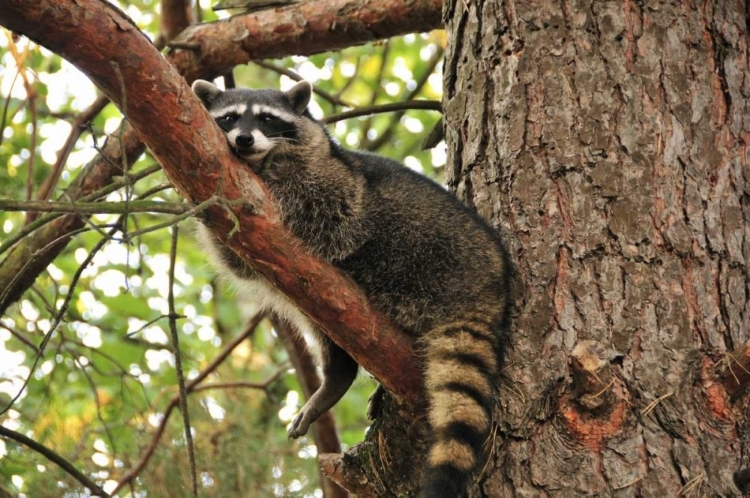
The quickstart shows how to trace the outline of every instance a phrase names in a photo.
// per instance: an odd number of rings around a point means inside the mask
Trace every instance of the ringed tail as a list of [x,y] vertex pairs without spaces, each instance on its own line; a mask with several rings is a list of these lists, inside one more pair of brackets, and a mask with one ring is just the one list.
[[465,496],[469,482],[473,474],[485,460],[485,446],[490,435],[495,396],[495,384],[501,361],[501,352],[498,347],[500,339],[495,325],[486,321],[473,319],[453,322],[430,331],[425,338],[425,384],[429,405],[428,415],[431,428],[432,440],[429,452],[422,496],[426,498],[453,498]]

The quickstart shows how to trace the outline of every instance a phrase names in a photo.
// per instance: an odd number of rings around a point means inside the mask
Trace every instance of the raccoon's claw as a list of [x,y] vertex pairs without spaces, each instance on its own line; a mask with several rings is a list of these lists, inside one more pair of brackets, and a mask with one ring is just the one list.
[[383,400],[383,396],[385,391],[381,384],[379,384],[373,392],[368,400],[368,405],[366,414],[368,420],[373,421],[377,419],[380,414],[381,409]]
[[305,409],[307,407],[303,407],[300,412],[294,420],[291,425],[287,432],[288,437],[292,439],[297,439],[305,435],[308,431],[310,426],[313,421],[311,416],[309,416],[309,411]]

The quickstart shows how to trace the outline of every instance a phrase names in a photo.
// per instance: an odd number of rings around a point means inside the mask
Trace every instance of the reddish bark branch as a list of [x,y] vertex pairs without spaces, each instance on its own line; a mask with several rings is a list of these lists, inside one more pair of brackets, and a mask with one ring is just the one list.
[[[197,204],[219,192],[228,202],[227,207],[213,206],[207,210],[214,234],[237,254],[277,286],[328,332],[329,336],[349,353],[387,388],[405,401],[415,401],[420,390],[421,377],[411,354],[412,341],[371,308],[364,295],[352,281],[329,265],[310,256],[279,222],[276,208],[265,187],[255,175],[229,151],[224,136],[182,78],[122,12],[102,0],[47,0],[32,4],[23,0],[5,0],[0,11],[0,23],[37,41],[67,58],[94,81],[107,97],[121,107],[161,165],[175,187],[184,197]],[[81,50],[82,45],[97,49]]]
[[181,34],[174,42],[199,45],[200,50],[182,50],[170,55],[170,60],[189,82],[199,77],[214,79],[237,65],[246,63],[252,59],[274,58],[289,55],[309,55],[326,51],[332,51],[376,40],[418,31],[427,31],[441,27],[442,0],[314,0],[286,7],[233,17],[227,20],[193,26]]
[[318,456],[319,467],[322,473],[341,486],[355,494],[360,498],[377,498],[377,493],[368,478],[357,466],[347,465],[347,460],[355,457],[359,447],[357,445],[345,454],[322,454]]

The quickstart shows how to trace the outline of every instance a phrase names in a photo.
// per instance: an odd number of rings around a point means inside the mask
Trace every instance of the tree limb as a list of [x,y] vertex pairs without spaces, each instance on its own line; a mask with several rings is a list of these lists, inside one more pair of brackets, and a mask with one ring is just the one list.
[[344,48],[394,36],[435,29],[442,26],[442,0],[313,0],[285,7],[236,16],[226,20],[192,26],[180,34],[173,42],[198,46],[200,50],[183,50],[170,54],[169,59],[189,82],[198,78],[212,79],[223,74],[229,69],[254,59],[275,58],[290,55],[307,55]]
[[186,28],[192,23],[191,1],[187,0],[161,0],[160,32],[157,41],[154,43],[158,46],[176,37]]
[[19,201],[11,199],[0,199],[0,210],[10,211],[74,213],[83,214],[102,214],[107,213],[118,214],[144,212],[174,214],[181,214],[190,210],[193,206],[183,203],[173,203],[139,200],[124,202],[57,202],[35,201]]
[[92,492],[92,494],[102,497],[109,497],[111,496],[77,469],[69,462],[57,453],[38,442],[19,433],[0,425],[0,436],[13,440],[21,444],[42,455],[59,466],[67,473]]
[[357,117],[366,116],[370,116],[374,114],[410,110],[431,110],[441,112],[442,107],[440,102],[431,100],[408,100],[410,101],[396,102],[359,108],[343,112],[323,118],[322,122],[328,124]]
[[[162,166],[170,181],[185,198],[195,203],[205,201],[218,192],[229,204],[212,206],[207,210],[209,227],[219,240],[287,295],[339,345],[401,400],[415,406],[421,390],[421,377],[412,353],[413,341],[372,308],[363,293],[350,279],[330,265],[309,255],[280,223],[277,209],[266,188],[256,175],[230,152],[223,134],[184,80],[122,12],[101,0],[46,0],[31,4],[23,0],[2,0],[0,12],[0,23],[35,40],[68,59],[91,78],[107,97],[119,106]],[[100,46],[100,50],[80,50],[84,46]],[[123,80],[127,85],[125,96],[120,85]],[[160,119],[152,119],[157,109]]]

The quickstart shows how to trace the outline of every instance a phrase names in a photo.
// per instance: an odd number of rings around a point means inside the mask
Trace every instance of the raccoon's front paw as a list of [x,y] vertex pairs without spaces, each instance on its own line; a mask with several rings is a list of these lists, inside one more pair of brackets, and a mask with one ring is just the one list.
[[310,410],[306,404],[294,420],[287,432],[289,438],[297,439],[307,433],[311,424],[315,419],[312,415],[312,410]]

